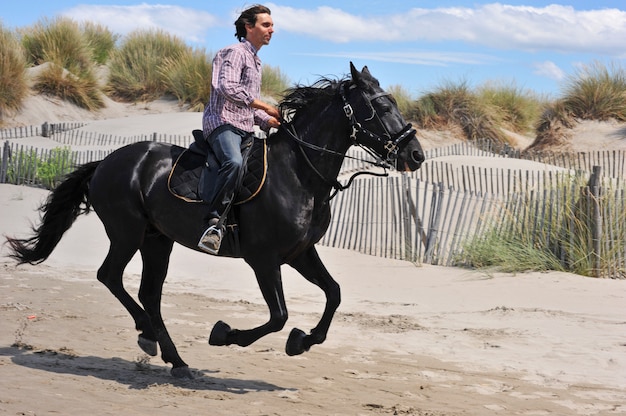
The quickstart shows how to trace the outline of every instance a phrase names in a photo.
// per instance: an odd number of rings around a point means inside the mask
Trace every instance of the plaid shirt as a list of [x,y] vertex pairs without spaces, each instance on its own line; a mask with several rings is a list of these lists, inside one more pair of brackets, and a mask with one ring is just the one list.
[[249,107],[255,98],[260,98],[261,76],[261,61],[254,47],[249,41],[245,40],[220,50],[213,59],[212,73],[211,92],[209,101],[205,107],[203,118],[203,128],[204,136],[208,137],[215,128],[225,124],[230,124],[246,132],[253,132],[255,123],[263,129],[268,129],[267,122],[271,116],[261,110]]

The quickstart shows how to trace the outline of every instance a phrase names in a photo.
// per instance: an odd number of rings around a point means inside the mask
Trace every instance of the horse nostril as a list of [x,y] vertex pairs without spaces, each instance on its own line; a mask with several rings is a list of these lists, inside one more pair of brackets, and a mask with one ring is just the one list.
[[416,150],[411,153],[412,160],[417,163],[421,163],[424,162],[425,158],[422,152]]

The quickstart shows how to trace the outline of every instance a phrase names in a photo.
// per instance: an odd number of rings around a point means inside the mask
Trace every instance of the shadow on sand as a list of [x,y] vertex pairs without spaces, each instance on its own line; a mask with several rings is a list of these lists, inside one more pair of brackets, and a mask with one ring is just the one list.
[[14,364],[32,369],[46,371],[61,374],[68,374],[85,377],[89,376],[105,380],[113,381],[126,385],[131,389],[145,389],[151,386],[160,385],[168,385],[186,389],[228,392],[235,394],[243,394],[254,392],[289,390],[263,381],[226,378],[221,378],[210,375],[218,372],[207,370],[192,370],[195,378],[191,380],[173,378],[169,372],[169,367],[152,365],[140,359],[136,361],[130,361],[120,358],[105,358],[93,356],[80,356],[68,350],[37,350],[27,345],[19,345],[15,344],[9,347],[0,347],[0,356],[9,357]]

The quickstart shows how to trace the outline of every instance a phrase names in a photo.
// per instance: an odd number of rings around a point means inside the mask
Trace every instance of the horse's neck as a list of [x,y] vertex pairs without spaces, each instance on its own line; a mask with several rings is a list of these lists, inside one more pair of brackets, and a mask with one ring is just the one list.
[[317,183],[321,181],[325,183],[328,190],[336,180],[341,168],[348,147],[346,137],[346,133],[337,128],[338,123],[329,120],[325,122],[319,121],[303,127],[295,127],[294,134],[297,134],[299,139],[315,147],[313,148],[299,143],[288,134],[284,134],[285,140],[289,142],[289,146],[293,156],[295,170],[301,178]]

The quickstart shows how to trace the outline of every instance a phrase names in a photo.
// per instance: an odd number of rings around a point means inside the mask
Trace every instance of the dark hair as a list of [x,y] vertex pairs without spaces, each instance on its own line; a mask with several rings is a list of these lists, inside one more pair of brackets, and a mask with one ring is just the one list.
[[239,41],[241,41],[246,38],[247,33],[246,29],[246,25],[255,26],[257,19],[257,15],[265,13],[267,14],[271,14],[270,9],[265,6],[257,4],[243,11],[239,17],[235,22],[236,31],[235,36]]

